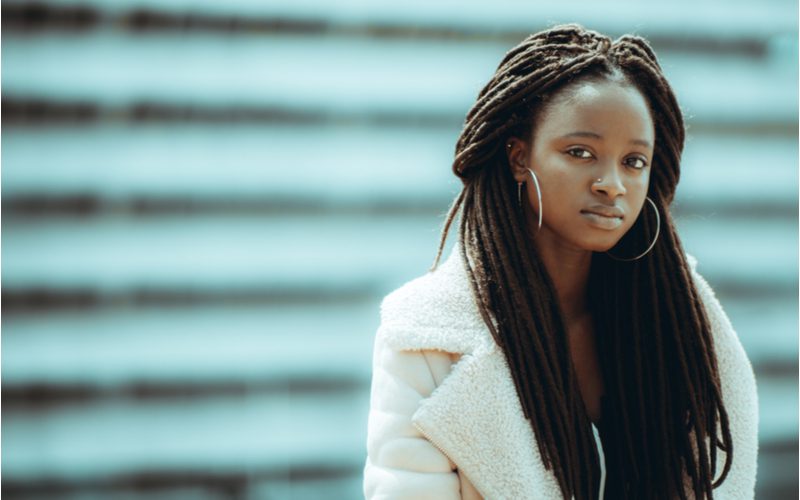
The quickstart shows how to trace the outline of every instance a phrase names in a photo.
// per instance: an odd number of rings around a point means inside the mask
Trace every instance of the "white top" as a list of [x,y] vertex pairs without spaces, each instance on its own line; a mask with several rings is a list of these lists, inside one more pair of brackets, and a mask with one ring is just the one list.
[[604,453],[601,440],[599,435],[599,431],[592,421],[592,428],[594,435],[596,444],[598,448],[598,452],[600,457],[601,475],[600,485],[599,492],[599,500],[603,500],[605,487],[606,473],[605,464]]

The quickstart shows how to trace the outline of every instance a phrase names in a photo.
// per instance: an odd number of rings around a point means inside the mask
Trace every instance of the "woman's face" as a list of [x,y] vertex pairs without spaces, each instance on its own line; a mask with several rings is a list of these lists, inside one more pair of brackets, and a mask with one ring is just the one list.
[[[534,237],[541,242],[549,241],[563,247],[578,250],[606,251],[613,247],[634,224],[645,202],[648,188],[655,136],[654,127],[646,100],[636,88],[618,83],[588,81],[576,84],[573,92],[557,94],[543,111],[533,135],[527,142],[512,138],[509,142],[509,160],[515,180],[526,182],[528,204],[525,209],[534,232],[538,226],[538,199],[535,185],[527,167],[536,173],[541,190],[542,206],[542,228]],[[610,218],[601,214],[617,215]]]

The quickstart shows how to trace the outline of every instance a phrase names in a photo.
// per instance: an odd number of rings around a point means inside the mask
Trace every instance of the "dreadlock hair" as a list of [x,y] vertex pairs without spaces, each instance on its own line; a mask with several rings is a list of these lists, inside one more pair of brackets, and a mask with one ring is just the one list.
[[[593,499],[599,480],[599,460],[587,413],[578,388],[562,315],[551,279],[529,235],[525,218],[514,198],[515,185],[503,145],[511,135],[529,134],[550,97],[571,83],[600,78],[634,86],[645,97],[653,117],[656,137],[648,194],[661,212],[661,235],[646,257],[632,262],[619,262],[598,251],[593,254],[587,290],[605,388],[603,421],[611,438],[606,446],[606,498],[713,498],[712,490],[724,481],[731,467],[733,449],[727,412],[724,407],[709,320],[692,279],[681,243],[668,210],[678,183],[685,131],[681,110],[649,43],[642,36],[624,35],[615,40],[575,23],[557,25],[531,35],[505,54],[490,82],[483,87],[468,114],[456,146],[452,169],[464,185],[448,211],[432,271],[438,265],[451,223],[460,208],[461,215],[458,229],[461,255],[482,317],[505,356],[525,415],[533,429],[546,468],[553,471],[565,498]],[[655,224],[649,210],[643,210],[639,220],[614,248],[615,255],[634,255],[652,241]],[[725,463],[719,478],[711,483],[716,472],[717,446],[725,452]]]

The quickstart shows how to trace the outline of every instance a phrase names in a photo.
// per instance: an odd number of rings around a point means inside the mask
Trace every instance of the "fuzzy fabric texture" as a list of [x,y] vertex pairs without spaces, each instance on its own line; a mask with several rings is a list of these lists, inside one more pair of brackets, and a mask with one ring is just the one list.
[[[505,357],[485,324],[474,300],[457,241],[446,260],[433,271],[413,279],[386,296],[381,305],[381,322],[374,339],[373,368],[363,489],[366,499],[552,499],[562,499],[555,475],[544,467],[531,427],[525,419]],[[692,275],[711,322],[722,383],[723,400],[727,408],[734,445],[734,461],[726,481],[714,491],[714,498],[729,500],[754,498],[758,444],[758,401],[753,369],[725,312],[705,279],[696,270],[697,260],[688,254]],[[725,455],[719,451],[717,471],[721,471]]]

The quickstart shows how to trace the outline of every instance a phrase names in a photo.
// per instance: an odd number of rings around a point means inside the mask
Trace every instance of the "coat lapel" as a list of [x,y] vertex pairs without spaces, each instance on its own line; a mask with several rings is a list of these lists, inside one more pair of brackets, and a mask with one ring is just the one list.
[[423,400],[412,417],[413,424],[452,460],[485,498],[559,498],[560,492],[555,476],[545,469],[531,428],[524,416],[508,366],[502,351],[495,343],[476,306],[457,242],[446,260],[434,271],[411,281],[388,296],[382,305],[381,333],[391,347],[398,349],[432,349],[461,353],[461,357],[451,368],[451,372],[429,397]]

